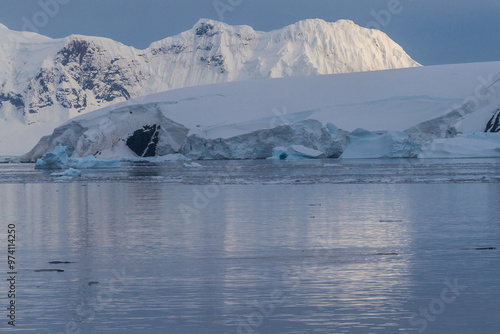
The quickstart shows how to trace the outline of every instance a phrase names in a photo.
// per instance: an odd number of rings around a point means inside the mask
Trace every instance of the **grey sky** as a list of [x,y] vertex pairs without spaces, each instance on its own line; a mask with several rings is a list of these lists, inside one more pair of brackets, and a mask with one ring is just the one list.
[[[258,30],[268,31],[286,26],[302,19],[319,18],[329,21],[341,19],[350,19],[362,26],[379,27],[398,43],[416,60],[425,65],[500,60],[500,1],[495,0],[272,0],[0,0],[0,22],[14,30],[35,29],[40,33],[55,38],[75,34],[91,35],[108,37],[139,48],[145,48],[152,42],[190,29],[199,18],[210,18],[224,21],[230,24],[247,24]],[[214,7],[214,2],[219,4],[219,11]],[[374,14],[381,14],[377,22]],[[392,11],[390,20],[386,14]]]

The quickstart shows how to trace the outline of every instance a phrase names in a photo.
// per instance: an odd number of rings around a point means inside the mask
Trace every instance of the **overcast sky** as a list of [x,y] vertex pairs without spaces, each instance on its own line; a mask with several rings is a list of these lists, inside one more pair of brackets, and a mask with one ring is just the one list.
[[230,24],[245,24],[262,31],[277,29],[303,19],[320,18],[330,22],[340,19],[350,19],[362,26],[379,27],[398,43],[416,60],[425,65],[489,61],[500,61],[500,0],[494,0],[0,0],[0,22],[13,30],[36,30],[41,34],[56,38],[74,34],[79,34],[108,37],[138,48],[145,48],[152,42],[192,28],[199,18],[209,18],[223,21]]

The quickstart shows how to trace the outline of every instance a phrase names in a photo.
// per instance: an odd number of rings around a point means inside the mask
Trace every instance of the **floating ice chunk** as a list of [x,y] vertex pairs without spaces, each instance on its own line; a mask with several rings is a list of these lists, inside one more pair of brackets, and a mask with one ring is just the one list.
[[66,153],[66,147],[59,144],[59,145],[55,147],[53,151],[46,154],[42,157],[37,160],[35,165],[35,169],[62,169],[66,167],[68,161],[68,157]]
[[183,166],[189,168],[199,168],[204,167],[200,164],[195,162],[190,162],[192,163],[184,163]]
[[78,170],[71,168],[63,172],[55,172],[50,174],[51,176],[58,177],[79,177],[81,176],[81,172]]
[[500,133],[472,133],[468,134],[458,135],[454,138],[436,139],[424,146],[418,157],[421,158],[459,158],[494,157],[500,157]]
[[418,153],[420,146],[412,141],[406,133],[394,131],[386,131],[379,133],[377,133],[363,129],[356,129],[348,135],[348,145],[341,158],[406,158],[415,157]]
[[323,152],[310,148],[306,147],[302,145],[292,145],[288,147],[277,147],[273,149],[273,156],[269,159],[282,160],[313,159],[324,157]]
[[66,153],[66,147],[61,145],[57,145],[52,152],[45,154],[42,158],[38,159],[35,165],[35,169],[54,169],[75,168],[79,169],[96,168],[119,168],[121,165],[120,161],[116,160],[99,160],[93,156],[89,156],[82,158],[68,158],[68,155]]

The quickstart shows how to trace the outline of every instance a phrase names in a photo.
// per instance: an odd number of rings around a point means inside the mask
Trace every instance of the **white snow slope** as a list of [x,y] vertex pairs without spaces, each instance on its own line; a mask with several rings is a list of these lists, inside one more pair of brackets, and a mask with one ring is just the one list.
[[[461,149],[456,143],[464,143],[468,137],[456,139],[459,133],[471,134],[485,131],[488,123],[498,123],[500,99],[500,62],[425,67],[369,72],[292,78],[258,80],[201,86],[169,91],[122,103],[80,116],[57,128],[53,134],[42,139],[36,147],[23,158],[27,161],[33,161],[53,149],[59,143],[68,147],[68,154],[74,157],[93,155],[103,158],[114,158],[162,155],[180,153],[192,159],[251,159],[272,157],[275,149],[292,152],[294,147],[316,150],[320,157],[367,158],[396,157],[436,157],[493,156],[500,155],[498,133],[491,133],[486,136],[474,136],[474,147]],[[449,146],[442,143],[447,140],[454,140]],[[481,140],[485,149],[481,152]]]
[[269,32],[258,32],[247,26],[231,26],[212,20],[202,19],[190,30],[154,43],[144,51],[104,38],[73,35],[62,39],[52,39],[32,33],[12,31],[0,24],[0,154],[18,154],[31,148],[43,134],[49,134],[55,126],[75,116],[129,99],[168,90],[198,85],[254,79],[303,76],[414,67],[420,66],[406,54],[403,49],[382,32],[363,28],[346,19],[331,24],[318,19],[301,21],[281,29]]

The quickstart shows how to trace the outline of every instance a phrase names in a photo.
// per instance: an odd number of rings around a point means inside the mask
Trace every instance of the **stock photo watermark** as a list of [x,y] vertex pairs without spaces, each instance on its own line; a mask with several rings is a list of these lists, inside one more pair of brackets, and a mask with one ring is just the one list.
[[[384,27],[386,27],[390,25],[392,21],[394,16],[400,15],[404,10],[404,6],[401,0],[389,0],[385,9],[378,10],[371,10],[370,14],[374,20],[371,21],[366,24],[365,27],[371,29],[375,29],[380,30]],[[411,2],[413,0],[404,0],[407,2]]]
[[[76,309],[76,315],[79,319],[68,322],[65,326],[63,332],[58,332],[54,334],[77,334],[81,333],[81,327],[84,323],[89,322],[95,319],[98,313],[104,310],[106,306],[113,302],[113,297],[123,291],[128,285],[125,270],[123,267],[120,273],[116,270],[112,270],[110,274],[114,275],[109,284],[110,286],[106,288],[100,288],[94,297],[86,297]],[[96,281],[88,282],[88,288],[91,289],[100,283]]]
[[69,4],[73,0],[39,0],[37,3],[39,10],[35,12],[31,17],[23,16],[21,20],[23,24],[21,29],[23,33],[23,37],[27,40],[33,37],[29,33],[39,33],[41,29],[45,27],[49,24],[51,19],[55,18],[61,11],[63,7]]
[[16,246],[16,225],[11,223],[7,225],[7,272],[8,292],[7,290],[8,304],[7,311],[8,325],[14,327],[16,326],[16,283],[17,279]]
[[312,257],[304,259],[300,266],[294,266],[285,270],[281,277],[282,283],[288,283],[290,286],[288,293],[279,289],[273,290],[267,299],[260,301],[253,301],[247,305],[252,309],[247,316],[238,318],[236,325],[226,324],[229,328],[230,326],[237,327],[232,331],[223,334],[250,334],[257,333],[258,328],[262,326],[266,319],[276,314],[278,308],[286,305],[286,296],[294,292],[299,291],[305,278],[317,275],[321,264],[325,264],[334,252],[330,247],[333,239],[332,234],[326,238],[320,241],[318,248],[315,249]]
[[489,101],[494,95],[497,91],[498,87],[494,87],[496,83],[500,82],[500,72],[495,75],[490,73],[487,77],[481,76],[478,77],[479,84],[476,88],[473,95],[468,96],[463,100],[462,104],[457,104],[453,106],[453,109],[457,109],[464,106],[467,113],[474,111],[481,107],[481,103]]
[[243,0],[214,0],[212,4],[221,22],[225,20],[225,14],[228,12],[233,12],[236,8],[237,7],[243,3]]
[[[224,171],[209,174],[209,177],[218,181],[218,183],[204,186],[201,190],[199,187],[193,188],[193,197],[190,203],[183,203],[179,204],[178,208],[186,224],[191,224],[193,216],[199,216],[203,210],[207,208],[210,204],[211,200],[215,199],[221,192],[227,184],[228,178],[228,173],[234,172],[237,167],[233,165],[227,165]],[[286,116],[288,115],[288,110],[286,106],[280,110],[275,107],[272,111],[273,115],[269,121],[269,129],[284,125],[289,125],[290,123]],[[259,131],[258,136],[259,140],[264,141],[267,139],[263,131]]]
[[[446,310],[447,306],[453,303],[461,296],[462,292],[468,288],[467,286],[460,285],[456,277],[452,283],[448,279],[444,282],[445,286],[441,292],[439,297],[434,299],[425,307],[420,307],[418,311],[411,314],[409,321],[410,326],[415,329],[419,333],[423,333],[429,326],[429,325],[437,320],[439,316],[443,314]],[[406,331],[403,331],[402,334],[410,334]]]

